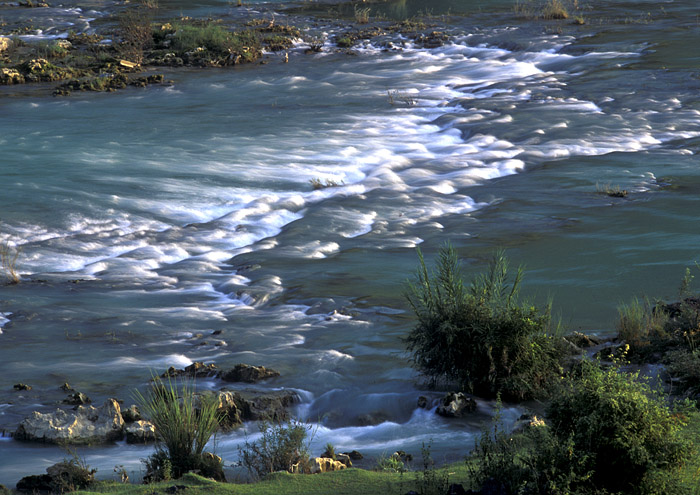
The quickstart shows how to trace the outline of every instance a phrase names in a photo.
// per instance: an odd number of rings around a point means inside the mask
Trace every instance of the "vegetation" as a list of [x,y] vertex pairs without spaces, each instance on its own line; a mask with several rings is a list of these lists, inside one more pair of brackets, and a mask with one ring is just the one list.
[[300,473],[307,472],[309,467],[309,448],[307,440],[310,426],[304,423],[295,420],[291,420],[286,423],[274,424],[263,420],[259,425],[261,436],[257,441],[250,442],[246,441],[244,446],[239,449],[243,465],[247,468],[250,473],[258,478],[262,478],[271,473],[278,471],[295,472]]
[[[628,191],[623,189],[618,185],[612,185],[609,183],[602,185],[596,183],[596,191],[600,194],[604,194],[610,197],[624,198],[628,196]],[[573,22],[582,24],[585,22],[576,20]]]
[[636,373],[622,372],[617,364],[604,368],[599,362],[584,360],[556,389],[547,408],[547,420],[532,425],[521,435],[515,437],[504,430],[498,415],[494,421],[494,429],[483,433],[472,456],[470,465],[474,479],[479,486],[497,481],[507,493],[558,494],[574,493],[581,494],[615,493],[634,494],[679,493],[678,471],[691,459],[694,444],[682,431],[688,420],[687,405],[679,410],[671,409],[660,394],[656,392]]
[[419,251],[420,267],[416,275],[416,281],[409,285],[406,296],[419,321],[409,333],[405,340],[415,368],[434,381],[444,380],[457,382],[464,390],[488,397],[494,397],[499,393],[509,399],[520,400],[536,396],[561,374],[559,343],[560,339],[551,335],[550,306],[542,310],[519,301],[519,292],[524,270],[519,267],[511,280],[508,261],[503,252],[498,252],[490,262],[488,271],[474,279],[468,289],[463,282],[458,258],[454,249],[448,245],[440,251],[436,271],[430,274]]
[[21,280],[17,270],[17,260],[21,252],[21,248],[15,247],[6,242],[0,244],[0,269],[4,274],[9,284],[16,284]]
[[212,454],[205,455],[204,448],[219,427],[220,418],[217,412],[218,403],[210,397],[203,398],[194,396],[193,384],[183,381],[180,391],[170,379],[164,383],[160,378],[155,377],[146,395],[135,391],[135,397],[143,416],[154,424],[159,444],[155,453],[145,461],[147,470],[144,480],[148,482],[179,478],[186,473],[194,470],[223,480],[221,468]]

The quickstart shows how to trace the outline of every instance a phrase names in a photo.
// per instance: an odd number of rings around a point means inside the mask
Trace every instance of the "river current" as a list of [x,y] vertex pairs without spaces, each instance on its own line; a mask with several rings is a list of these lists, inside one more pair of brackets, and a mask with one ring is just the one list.
[[[52,411],[64,395],[57,388],[66,381],[98,403],[113,395],[131,403],[133,389],[145,387],[152,373],[201,361],[227,368],[240,362],[277,368],[282,376],[259,386],[263,389],[293,388],[304,399],[295,414],[315,424],[314,453],[331,441],[339,452],[355,449],[374,457],[400,449],[417,454],[428,441],[437,460],[458,460],[467,453],[494,405],[483,400],[473,421],[449,421],[416,406],[418,395],[438,398],[441,392],[427,389],[410,367],[401,340],[414,322],[402,294],[417,265],[417,246],[431,263],[440,247],[449,241],[463,257],[466,277],[481,271],[495,248],[505,247],[512,262],[526,265],[524,292],[539,304],[551,298],[567,329],[606,335],[614,332],[617,305],[635,296],[674,298],[684,270],[700,258],[700,28],[696,0],[643,1],[593,0],[581,3],[585,25],[519,18],[509,2],[442,1],[431,4],[432,23],[452,36],[445,46],[426,50],[394,38],[393,50],[364,43],[352,55],[336,51],[331,38],[338,24],[320,21],[308,28],[325,42],[323,53],[305,55],[302,41],[289,53],[289,63],[271,53],[265,65],[167,72],[172,85],[56,98],[28,89],[0,89],[0,242],[19,248],[20,284],[0,286],[0,428],[10,433],[31,410]],[[67,455],[60,448],[22,443],[0,437],[0,482],[12,486],[22,476],[39,473]],[[90,31],[116,5],[92,0],[47,9],[41,29],[27,38],[61,37],[69,27]],[[136,480],[150,448],[120,445],[77,449],[102,478],[111,478],[114,465],[125,465]],[[161,15],[240,16],[228,2],[161,2]],[[228,466],[236,463],[244,429],[218,436],[215,448]],[[389,1],[381,15],[403,17],[414,15],[421,1]],[[282,22],[287,3],[247,2],[247,7]],[[629,191],[627,198],[612,198],[597,191],[609,184]],[[18,11],[5,5],[0,13],[12,22]],[[33,385],[29,393],[12,390],[18,381]],[[335,185],[314,190],[311,180]],[[520,409],[506,407],[506,417],[516,417]]]

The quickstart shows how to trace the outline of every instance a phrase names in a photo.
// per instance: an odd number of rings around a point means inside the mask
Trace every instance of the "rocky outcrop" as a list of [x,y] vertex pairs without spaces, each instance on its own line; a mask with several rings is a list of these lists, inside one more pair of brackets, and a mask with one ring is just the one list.
[[236,382],[255,383],[267,379],[280,376],[279,372],[275,370],[266,368],[263,366],[254,366],[242,363],[237,365],[232,369],[219,372],[219,378],[228,382]]
[[164,378],[171,377],[178,377],[185,376],[195,378],[199,378],[214,377],[218,375],[219,371],[218,367],[213,363],[206,365],[202,362],[196,362],[182,369],[177,369],[171,366],[166,372],[160,376]]
[[455,392],[446,394],[446,396],[442,398],[440,404],[436,410],[436,414],[446,417],[462,417],[476,410],[477,405],[474,399],[460,392],[454,393]]
[[13,436],[20,440],[67,444],[81,444],[104,443],[120,439],[124,436],[122,430],[124,423],[121,415],[119,403],[114,399],[108,399],[99,409],[92,406],[79,406],[73,410],[68,411],[60,409],[53,413],[46,413],[34,412],[22,421]]
[[0,53],[2,53],[8,50],[12,47],[12,40],[9,38],[4,36],[0,36]]
[[16,69],[2,68],[0,71],[0,84],[4,85],[23,84],[25,80],[24,76],[18,71]]
[[155,426],[150,422],[143,420],[137,420],[125,426],[124,430],[126,437],[126,442],[130,444],[140,444],[154,442],[156,441],[156,435]]
[[218,412],[223,415],[222,428],[231,429],[237,427],[244,421],[268,420],[273,421],[285,421],[289,419],[289,414],[287,408],[300,401],[297,392],[282,390],[284,391],[265,393],[249,391],[219,391],[216,396],[218,402]]
[[346,465],[339,461],[328,458],[318,457],[311,460],[310,472],[311,474],[322,473],[341,470],[346,469]]

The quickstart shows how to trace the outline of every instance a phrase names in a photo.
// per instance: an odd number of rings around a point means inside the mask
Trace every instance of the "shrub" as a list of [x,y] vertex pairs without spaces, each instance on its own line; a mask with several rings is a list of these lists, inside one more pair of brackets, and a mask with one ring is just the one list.
[[406,465],[399,452],[395,452],[390,456],[382,455],[377,461],[376,470],[383,472],[403,473],[408,470]]
[[144,58],[144,51],[151,47],[153,40],[153,33],[151,25],[153,17],[151,8],[141,5],[140,7],[132,8],[126,10],[118,16],[118,31],[122,41],[118,48],[121,56],[130,61],[141,64]]
[[147,472],[145,480],[150,481],[172,478],[178,478],[189,471],[196,470],[209,477],[224,478],[220,466],[213,466],[210,461],[211,455],[204,455],[204,448],[219,426],[220,417],[217,411],[218,404],[213,397],[195,398],[193,385],[186,381],[182,383],[180,392],[170,378],[165,384],[160,378],[155,377],[146,395],[135,391],[135,398],[143,416],[154,424],[157,438],[159,444],[156,451],[146,462]]
[[508,261],[503,252],[498,252],[491,261],[488,272],[475,278],[468,290],[462,280],[458,258],[453,248],[447,246],[440,251],[437,268],[433,274],[429,273],[422,256],[419,251],[420,267],[416,276],[416,282],[409,285],[406,296],[419,321],[405,339],[415,369],[434,380],[456,380],[463,389],[481,395],[494,397],[498,392],[508,399],[519,400],[535,396],[561,373],[559,339],[549,335],[551,321],[549,305],[543,310],[519,302],[519,288],[524,273],[520,267],[510,282]]
[[241,461],[251,474],[259,478],[276,471],[299,472],[307,471],[309,466],[309,447],[306,441],[310,427],[306,424],[296,420],[291,420],[286,423],[273,424],[264,420],[258,425],[261,436],[258,441],[250,442],[246,441],[243,447],[239,447]]
[[582,361],[579,366],[562,384],[554,394],[547,410],[548,422],[557,439],[570,439],[573,450],[584,459],[585,468],[577,467],[578,474],[590,473],[583,485],[612,492],[637,493],[655,493],[653,486],[649,485],[647,475],[655,470],[672,470],[684,464],[691,452],[690,444],[679,435],[683,424],[682,416],[669,409],[661,395],[653,391],[647,383],[639,378],[639,373],[623,373],[617,364],[605,369],[598,362]]

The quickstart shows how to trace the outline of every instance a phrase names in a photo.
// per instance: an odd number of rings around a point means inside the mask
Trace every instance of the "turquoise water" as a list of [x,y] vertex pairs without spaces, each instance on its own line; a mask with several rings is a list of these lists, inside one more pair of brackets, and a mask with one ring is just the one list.
[[[133,388],[145,386],[152,372],[201,360],[228,367],[242,361],[277,368],[283,375],[262,388],[294,387],[305,398],[296,413],[320,424],[315,439],[319,452],[328,440],[341,450],[354,449],[376,456],[392,449],[414,451],[431,439],[438,459],[460,459],[493,404],[479,402],[481,416],[468,423],[451,423],[415,407],[418,395],[439,396],[424,388],[408,365],[400,339],[413,324],[401,291],[417,264],[416,246],[431,260],[444,242],[452,242],[464,258],[466,275],[479,272],[495,248],[505,247],[513,261],[526,264],[525,292],[540,303],[552,296],[563,321],[573,330],[612,334],[617,304],[634,296],[674,297],[684,269],[699,259],[700,53],[689,48],[700,33],[692,0],[669,2],[590,2],[584,12],[586,26],[518,19],[508,5],[452,1],[432,8],[470,14],[434,19],[454,36],[447,46],[430,50],[411,46],[388,52],[366,43],[352,56],[332,50],[333,23],[313,28],[326,39],[324,54],[305,55],[303,43],[290,53],[289,64],[272,54],[265,65],[219,70],[185,70],[168,73],[172,86],[55,98],[26,89],[0,91],[0,240],[21,248],[19,285],[0,287],[0,360],[4,378],[0,393],[0,428],[11,432],[30,410],[52,410],[63,395],[58,388],[65,380],[98,402],[113,395],[130,401]],[[10,485],[66,456],[60,449],[19,443],[0,438],[0,482]],[[118,445],[79,450],[102,477],[111,477],[113,465],[124,464],[137,475],[148,449]],[[222,2],[162,4],[166,13],[241,15],[236,8]],[[114,5],[107,3],[55,16],[57,26],[81,16],[92,26]],[[216,453],[234,464],[245,435],[240,431],[219,437]],[[629,190],[628,198],[610,198],[595,191],[607,183]],[[393,16],[410,15],[418,2],[389,2]],[[310,180],[332,181],[339,186],[313,190]],[[33,385],[31,393],[13,392],[17,381]],[[384,421],[363,427],[361,417],[370,414]],[[250,7],[266,13],[281,6],[269,3]]]

